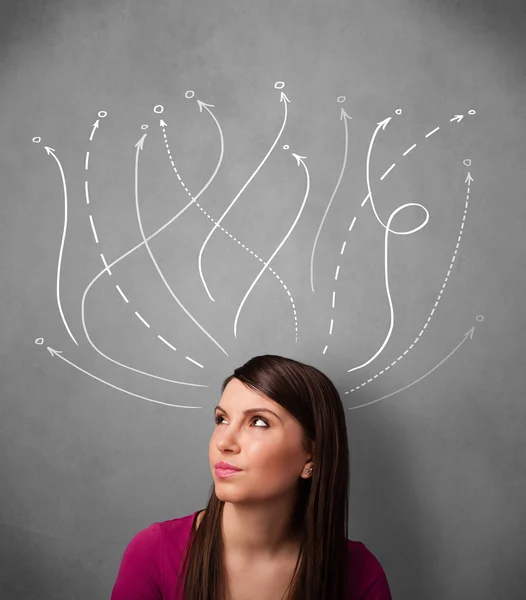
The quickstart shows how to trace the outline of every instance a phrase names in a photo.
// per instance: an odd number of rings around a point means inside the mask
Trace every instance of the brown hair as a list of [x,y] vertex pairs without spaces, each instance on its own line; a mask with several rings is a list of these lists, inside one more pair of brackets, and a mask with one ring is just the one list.
[[[303,427],[306,441],[315,441],[313,476],[308,479],[299,478],[299,491],[293,530],[301,532],[301,545],[297,564],[286,597],[290,600],[342,600],[346,597],[348,508],[350,475],[348,441],[344,410],[338,392],[329,378],[316,368],[291,359],[273,355],[253,357],[223,382],[222,392],[231,379],[236,378],[250,388],[265,395],[281,405],[295,417]],[[225,600],[226,580],[223,564],[223,548],[221,532],[221,520],[224,503],[218,499],[213,486],[199,529],[193,528],[183,557],[179,574],[184,571],[183,600]]]

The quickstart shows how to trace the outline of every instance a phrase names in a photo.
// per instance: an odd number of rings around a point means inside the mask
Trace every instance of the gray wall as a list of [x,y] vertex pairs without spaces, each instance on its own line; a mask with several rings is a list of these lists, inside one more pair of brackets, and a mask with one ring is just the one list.
[[[252,355],[275,352],[315,364],[335,380],[346,408],[352,456],[350,537],[364,541],[383,563],[396,600],[522,599],[525,585],[525,316],[525,8],[523,2],[388,0],[138,2],[134,0],[100,2],[21,0],[2,4],[0,46],[0,170],[1,393],[0,596],[10,599],[104,598],[109,595],[125,545],[135,532],[155,521],[186,515],[204,506],[212,482],[206,451],[221,380]],[[299,215],[295,228],[251,290],[233,326],[242,300]],[[199,252],[215,223],[220,223],[205,246],[199,271]]]

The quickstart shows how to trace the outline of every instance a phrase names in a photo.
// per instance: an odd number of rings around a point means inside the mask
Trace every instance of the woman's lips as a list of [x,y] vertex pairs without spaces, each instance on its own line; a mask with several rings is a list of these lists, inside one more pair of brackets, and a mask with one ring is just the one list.
[[233,475],[240,473],[242,471],[230,468],[219,468],[215,467],[215,473],[217,477],[222,478],[227,478]]

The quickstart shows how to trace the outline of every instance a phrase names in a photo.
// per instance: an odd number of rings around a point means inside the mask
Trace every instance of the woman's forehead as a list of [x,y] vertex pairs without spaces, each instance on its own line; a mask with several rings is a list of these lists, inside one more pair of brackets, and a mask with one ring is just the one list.
[[220,406],[228,410],[229,406],[233,409],[240,409],[250,408],[256,405],[261,406],[275,410],[283,410],[279,404],[265,395],[248,387],[239,380],[234,378],[227,385],[221,397]]

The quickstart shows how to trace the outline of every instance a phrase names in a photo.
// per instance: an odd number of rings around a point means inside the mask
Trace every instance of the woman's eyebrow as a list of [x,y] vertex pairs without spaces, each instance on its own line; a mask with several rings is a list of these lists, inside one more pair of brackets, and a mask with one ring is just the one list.
[[[260,408],[253,408],[244,410],[243,413],[245,415],[264,412],[269,413],[273,415],[278,419],[282,421],[278,414],[271,410],[267,408],[262,407]],[[226,410],[221,407],[221,406],[218,405],[214,407],[214,413],[218,410],[225,414],[227,416],[229,415],[228,414]]]

